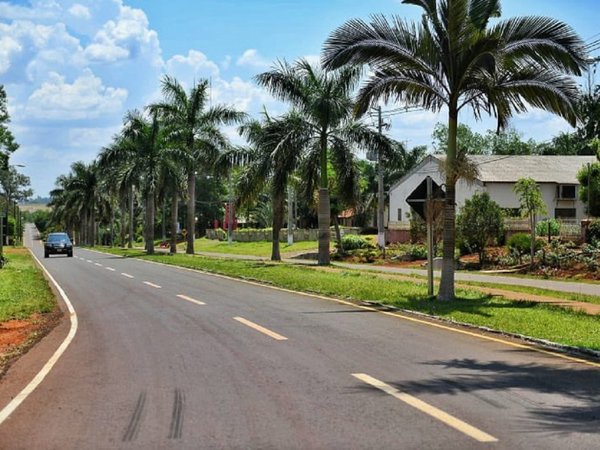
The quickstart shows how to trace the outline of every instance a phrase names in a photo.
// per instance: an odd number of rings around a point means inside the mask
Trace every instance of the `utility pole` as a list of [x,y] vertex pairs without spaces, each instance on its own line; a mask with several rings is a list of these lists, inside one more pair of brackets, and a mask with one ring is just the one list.
[[[378,151],[378,211],[377,216],[378,238],[378,245],[382,251],[384,260],[385,258],[385,239],[384,216],[385,197],[384,196],[384,178],[383,159],[383,155],[381,151]],[[382,113],[382,109],[380,105],[378,108],[378,131],[381,136],[383,128]]]
[[428,296],[434,296],[433,271],[433,249],[434,245],[433,228],[433,212],[432,189],[432,178],[427,175],[427,197],[425,203],[425,213],[427,229],[427,268]]
[[587,172],[587,214],[588,220],[591,216],[590,210],[590,206],[591,178],[591,163],[588,163],[587,166],[588,171]]

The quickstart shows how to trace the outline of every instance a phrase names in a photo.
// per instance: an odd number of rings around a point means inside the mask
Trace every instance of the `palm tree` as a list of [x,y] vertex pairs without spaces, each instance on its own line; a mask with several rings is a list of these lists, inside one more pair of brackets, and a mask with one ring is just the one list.
[[[300,60],[292,65],[284,61],[277,63],[273,70],[256,76],[257,83],[268,90],[277,99],[288,102],[293,107],[296,133],[288,137],[288,145],[297,152],[305,154],[304,171],[307,189],[313,189],[318,185],[319,254],[318,261],[320,265],[327,265],[330,261],[329,249],[331,217],[328,172],[328,163],[333,163],[340,178],[341,186],[353,179],[353,152],[357,146],[366,149],[389,147],[390,141],[375,132],[353,118],[354,104],[351,95],[359,80],[361,70],[352,67],[334,72],[326,72],[314,67],[307,60]],[[313,184],[316,175],[318,183]]]
[[71,167],[72,175],[67,186],[69,193],[71,206],[77,209],[82,216],[80,233],[83,237],[83,243],[93,247],[96,243],[96,218],[98,195],[98,183],[99,179],[98,175],[97,164],[95,161],[87,165],[81,161],[73,163]]
[[578,97],[577,85],[569,74],[579,75],[586,64],[583,43],[571,27],[553,18],[533,17],[513,18],[490,25],[490,19],[500,16],[500,0],[402,0],[406,4],[417,5],[423,9],[423,21],[412,25],[398,16],[390,20],[380,15],[373,16],[369,23],[357,19],[351,20],[334,31],[324,44],[323,61],[326,68],[354,67],[369,63],[374,73],[360,90],[357,113],[363,113],[379,100],[393,100],[438,111],[444,107],[448,109],[448,145],[446,171],[446,201],[444,209],[444,258],[438,299],[442,300],[454,299],[455,197],[455,187],[458,177],[457,162],[461,160],[457,144],[457,129],[460,111],[469,106],[477,119],[484,113],[496,116],[499,129],[506,127],[510,118],[516,113],[524,112],[530,106],[547,110],[564,118],[574,126],[576,121],[575,103]]
[[228,141],[224,134],[219,130],[220,126],[240,123],[245,119],[246,114],[224,105],[207,106],[209,99],[209,86],[207,80],[203,80],[195,84],[188,93],[174,77],[164,76],[161,82],[164,101],[150,106],[150,110],[158,112],[168,128],[169,139],[174,142],[190,156],[189,161],[185,168],[187,173],[187,254],[194,254],[195,210],[196,196],[195,192],[196,178],[196,171],[200,168],[205,168],[211,165],[222,150],[227,147]]
[[240,134],[252,145],[252,149],[242,149],[238,151],[238,156],[242,156],[248,163],[244,168],[239,178],[237,189],[241,201],[248,201],[254,199],[268,186],[271,195],[273,216],[272,225],[272,248],[271,261],[281,261],[279,236],[285,217],[285,202],[286,190],[291,177],[298,168],[302,159],[302,155],[293,144],[299,137],[296,133],[303,133],[303,118],[296,113],[292,112],[278,119],[271,118],[266,114],[263,122],[252,121],[240,127]]

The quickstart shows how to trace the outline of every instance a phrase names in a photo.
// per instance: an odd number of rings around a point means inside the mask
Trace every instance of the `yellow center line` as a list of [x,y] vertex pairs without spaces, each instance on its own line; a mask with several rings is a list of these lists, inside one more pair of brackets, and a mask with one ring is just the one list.
[[439,409],[415,397],[401,391],[385,383],[366,374],[358,373],[353,373],[354,377],[386,393],[428,415],[440,421],[470,437],[480,442],[497,442],[498,439]]
[[207,304],[203,302],[192,298],[188,296],[181,294],[177,295],[178,299],[179,298],[187,301],[198,305],[205,305]]
[[234,321],[235,320],[268,336],[276,340],[280,340],[281,341],[289,339],[281,335],[250,321],[241,317],[234,317]]
[[160,289],[163,288],[159,285],[152,283],[148,281],[144,281],[143,283],[149,286],[155,288]]

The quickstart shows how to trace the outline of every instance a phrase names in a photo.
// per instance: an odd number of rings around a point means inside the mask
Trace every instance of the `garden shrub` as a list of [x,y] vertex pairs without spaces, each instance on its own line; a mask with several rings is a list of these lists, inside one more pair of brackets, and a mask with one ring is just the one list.
[[[530,252],[531,242],[531,236],[526,233],[517,233],[508,238],[507,246],[510,252],[516,255],[521,263],[522,261],[522,256],[527,254]],[[536,251],[542,248],[542,242],[536,239],[535,249]]]
[[342,242],[344,250],[347,251],[362,249],[370,249],[375,247],[365,238],[357,235],[348,234],[342,237]]
[[555,219],[548,219],[539,222],[536,226],[536,234],[541,237],[550,236],[560,236],[560,226],[559,222]]
[[586,235],[586,239],[587,243],[591,244],[595,242],[600,242],[600,219],[594,219],[596,220],[592,220],[588,227]]

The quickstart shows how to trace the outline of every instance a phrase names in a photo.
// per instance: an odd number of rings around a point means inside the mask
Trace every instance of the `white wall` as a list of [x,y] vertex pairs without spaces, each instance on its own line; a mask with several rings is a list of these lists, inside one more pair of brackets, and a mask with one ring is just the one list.
[[[439,185],[445,184],[445,176],[440,171],[438,160],[430,156],[425,161],[419,169],[410,174],[397,186],[390,193],[389,228],[396,228],[400,222],[407,222],[406,213],[411,211],[410,206],[406,203],[406,199],[428,175]],[[464,180],[460,180],[456,187],[456,194],[457,210],[464,205],[466,199],[470,198],[477,192],[487,191],[492,199],[503,208],[519,208],[520,204],[518,198],[513,190],[514,183],[482,183],[478,181],[472,184],[468,184]],[[542,218],[555,216],[555,208],[576,208],[577,212],[576,220],[581,220],[585,218],[585,210],[583,202],[579,200],[557,200],[556,195],[556,183],[541,183],[540,187],[543,199],[546,204],[548,214]],[[402,211],[402,220],[398,221],[397,212],[400,207]]]

